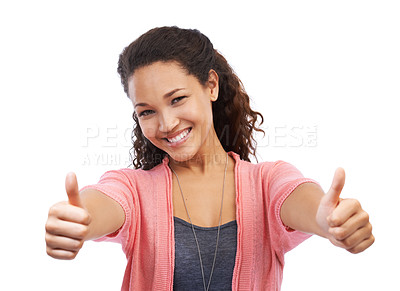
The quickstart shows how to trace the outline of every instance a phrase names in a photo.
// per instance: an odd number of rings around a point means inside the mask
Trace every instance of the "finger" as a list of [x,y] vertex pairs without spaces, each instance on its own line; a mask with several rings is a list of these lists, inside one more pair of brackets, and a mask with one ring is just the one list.
[[348,251],[354,254],[356,254],[362,252],[371,246],[375,241],[375,238],[372,234],[371,236],[359,244],[355,247],[351,249],[348,249]]
[[60,202],[51,207],[49,211],[49,217],[51,217],[52,216],[62,220],[78,223],[86,225],[89,225],[91,218],[89,214],[85,209],[75,206],[72,205],[66,202]]
[[369,224],[364,227],[361,228],[344,240],[342,241],[346,247],[347,250],[356,248],[359,245],[365,240],[371,237],[372,235],[372,228],[371,224]]
[[88,233],[88,226],[83,225],[78,223],[69,222],[69,221],[58,220],[53,218],[49,218],[47,222],[45,227],[47,232],[54,235],[58,235],[80,240],[85,238]]
[[47,254],[52,257],[56,259],[69,260],[71,260],[75,258],[78,252],[69,251],[60,249],[53,249],[49,247],[46,247]]
[[65,186],[68,197],[69,203],[73,205],[78,207],[82,207],[81,201],[79,195],[79,190],[77,180],[75,173],[71,172],[69,173],[68,173],[66,177]]
[[330,188],[328,192],[327,193],[327,198],[330,204],[335,205],[339,202],[339,199],[340,195],[345,183],[345,173],[343,168],[338,168],[335,172],[333,180]]
[[355,247],[368,238],[372,235],[372,228],[371,224],[368,223],[367,225],[357,230],[345,239],[341,240],[335,239],[342,245],[340,246],[346,249],[351,249]]
[[46,242],[47,246],[53,249],[60,249],[68,251],[77,252],[82,248],[84,240],[79,240],[73,239],[66,237],[53,235],[49,233],[46,233]]
[[339,226],[337,227],[330,227],[329,232],[338,240],[343,240],[347,238],[354,233],[359,229],[366,226],[369,222],[369,215],[364,211],[357,213],[349,218],[349,219]]
[[340,226],[346,222],[351,217],[361,210],[362,209],[360,204],[358,200],[354,199],[344,199],[340,201],[340,202],[328,218],[328,222],[331,227],[335,227]]

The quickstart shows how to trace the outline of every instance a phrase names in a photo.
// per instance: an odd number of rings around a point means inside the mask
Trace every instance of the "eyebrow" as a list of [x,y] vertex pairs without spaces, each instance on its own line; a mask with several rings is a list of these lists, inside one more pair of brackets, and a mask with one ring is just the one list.
[[[163,98],[167,98],[172,96],[173,95],[177,92],[186,88],[177,88],[173,90],[165,94],[164,94]],[[148,106],[148,104],[146,103],[138,103],[134,105],[135,109],[137,106]]]

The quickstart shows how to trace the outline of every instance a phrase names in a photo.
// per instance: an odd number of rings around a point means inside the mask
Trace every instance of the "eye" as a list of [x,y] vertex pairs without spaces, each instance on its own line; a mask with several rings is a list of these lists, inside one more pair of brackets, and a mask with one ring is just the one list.
[[180,96],[182,97],[177,97],[172,100],[171,103],[172,105],[178,103],[179,102],[183,99],[187,97],[188,96]]
[[152,110],[145,110],[141,112],[137,115],[140,117],[148,116],[149,115],[155,112]]

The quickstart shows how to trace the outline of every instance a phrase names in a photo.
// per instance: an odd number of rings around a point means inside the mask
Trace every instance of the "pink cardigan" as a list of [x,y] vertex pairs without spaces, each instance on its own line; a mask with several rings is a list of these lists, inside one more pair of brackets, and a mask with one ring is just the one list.
[[[306,182],[316,182],[306,178],[293,166],[282,161],[253,164],[241,160],[237,154],[230,152],[235,161],[236,216],[237,224],[237,250],[231,290],[280,290],[285,253],[306,239],[311,235],[285,228],[280,218],[281,205],[297,186]],[[116,232],[99,239],[96,241],[111,241],[121,243],[127,258],[127,265],[121,290],[173,290],[173,283],[175,250],[172,193],[172,177],[167,158],[161,163],[149,171],[128,169],[123,169],[106,172],[97,184],[84,187],[97,189],[117,201],[123,207],[126,217],[123,226]]]

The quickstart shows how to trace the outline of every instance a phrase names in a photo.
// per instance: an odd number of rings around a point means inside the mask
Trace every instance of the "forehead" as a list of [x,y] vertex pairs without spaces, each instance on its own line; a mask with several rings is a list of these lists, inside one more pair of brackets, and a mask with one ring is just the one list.
[[162,96],[166,93],[177,88],[187,88],[196,85],[197,79],[190,74],[176,62],[156,62],[149,65],[137,69],[131,77],[128,82],[129,96],[132,101],[136,101],[151,97]]

